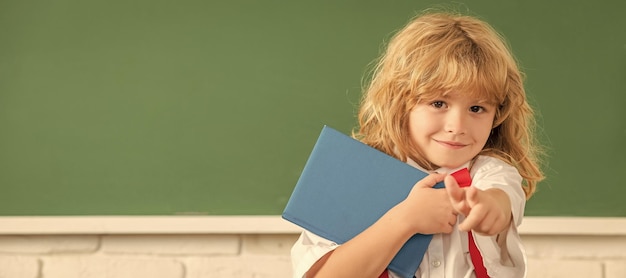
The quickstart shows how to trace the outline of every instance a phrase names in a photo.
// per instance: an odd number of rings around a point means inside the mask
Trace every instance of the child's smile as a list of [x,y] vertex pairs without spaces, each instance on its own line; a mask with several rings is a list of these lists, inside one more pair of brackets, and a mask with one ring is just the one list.
[[442,146],[451,148],[452,149],[459,149],[464,147],[468,145],[463,143],[452,141],[441,141],[434,139],[434,140],[442,145]]

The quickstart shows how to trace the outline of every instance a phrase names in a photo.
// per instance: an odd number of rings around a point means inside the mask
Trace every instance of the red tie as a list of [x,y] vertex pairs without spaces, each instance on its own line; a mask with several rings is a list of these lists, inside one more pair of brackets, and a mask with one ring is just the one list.
[[[474,266],[474,271],[477,278],[489,278],[486,268],[484,266],[482,257],[474,241],[471,230],[468,232],[469,246],[469,250],[472,262]],[[456,180],[460,187],[466,187],[471,185],[471,177],[468,169],[466,167],[451,174]],[[387,278],[389,277],[387,269],[378,278]]]

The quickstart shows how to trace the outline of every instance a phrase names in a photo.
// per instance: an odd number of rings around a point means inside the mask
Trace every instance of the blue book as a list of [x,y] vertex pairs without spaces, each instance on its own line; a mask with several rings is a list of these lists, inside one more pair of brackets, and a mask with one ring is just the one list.
[[[370,226],[391,208],[406,198],[414,185],[428,174],[327,126],[324,126],[282,215],[283,218],[315,234],[339,244],[343,244]],[[432,238],[432,235],[417,234],[410,238],[392,260],[388,268],[403,277],[412,278],[418,268]],[[444,183],[439,183],[434,187],[442,188]]]

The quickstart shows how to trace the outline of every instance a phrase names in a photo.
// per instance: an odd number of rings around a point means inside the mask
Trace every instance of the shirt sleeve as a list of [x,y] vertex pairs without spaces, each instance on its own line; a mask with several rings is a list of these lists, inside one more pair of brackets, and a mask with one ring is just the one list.
[[306,272],[311,268],[311,266],[326,254],[339,246],[336,243],[323,238],[305,230],[301,234],[299,238],[293,246],[291,250],[291,254],[293,275],[294,278],[300,278],[305,277]]
[[508,229],[495,236],[484,236],[473,233],[476,244],[483,258],[483,262],[491,277],[525,277],[527,260],[523,246],[517,230],[522,221],[526,201],[525,194],[522,188],[522,178],[516,168],[496,158],[490,157],[480,157],[471,169],[476,171],[473,176],[473,186],[479,189],[484,190],[495,188],[503,190],[508,196],[510,200],[513,220]]

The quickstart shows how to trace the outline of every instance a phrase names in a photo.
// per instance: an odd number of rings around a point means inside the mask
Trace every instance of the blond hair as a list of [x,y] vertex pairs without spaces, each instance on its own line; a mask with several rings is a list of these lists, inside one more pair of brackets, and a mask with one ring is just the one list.
[[521,72],[504,39],[488,24],[474,17],[457,14],[437,12],[423,14],[415,18],[393,36],[384,53],[379,59],[362,99],[358,116],[360,128],[352,135],[363,142],[403,161],[409,158],[431,171],[438,166],[426,160],[410,138],[408,124],[409,112],[419,102],[430,100],[453,90],[458,90],[473,97],[495,104],[498,108],[495,115],[492,133],[480,154],[497,157],[516,167],[524,180],[522,185],[528,199],[534,193],[537,183],[544,178],[539,165],[542,152],[534,134],[535,123],[533,110],[527,102]]

